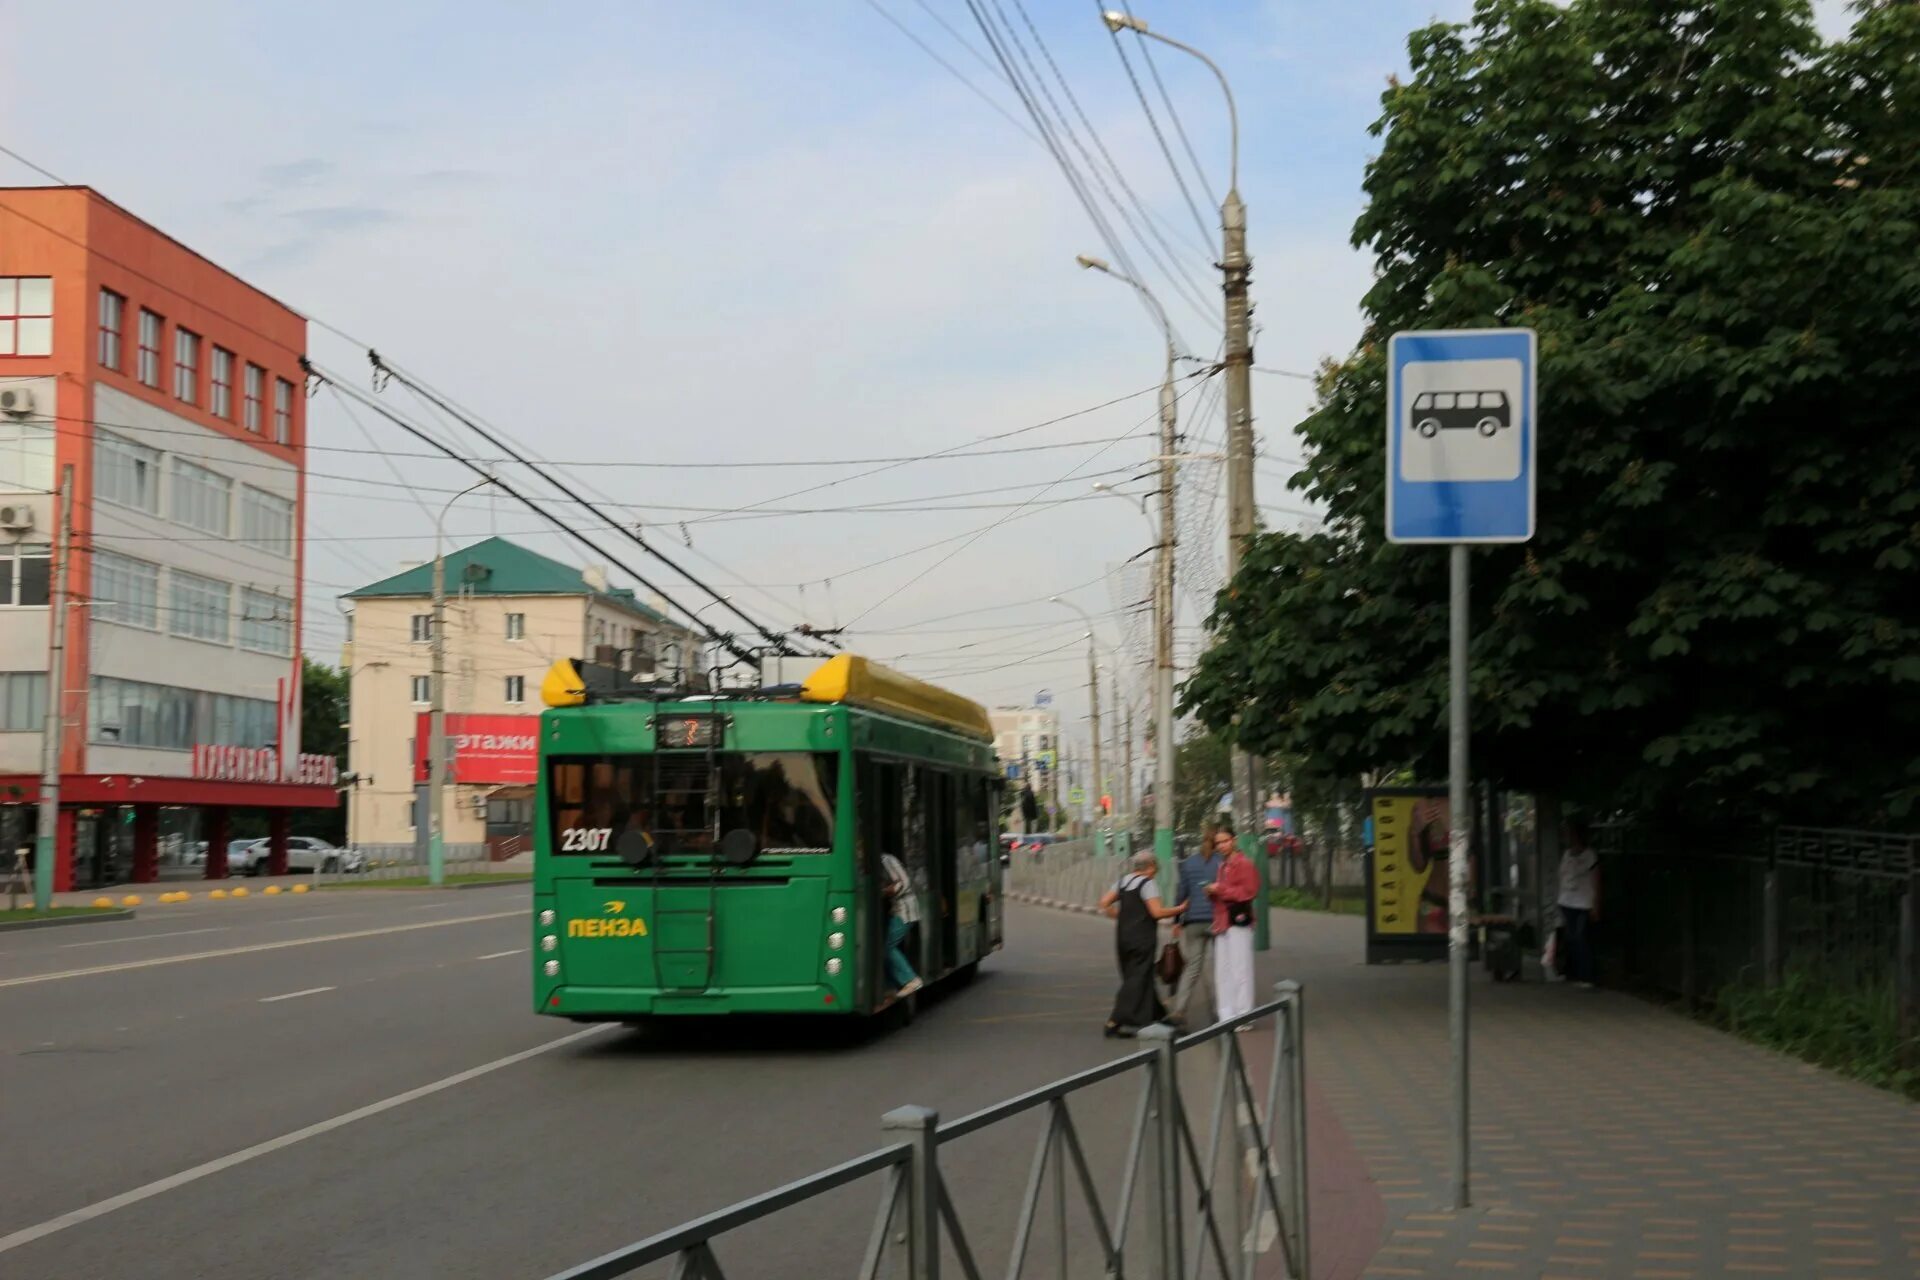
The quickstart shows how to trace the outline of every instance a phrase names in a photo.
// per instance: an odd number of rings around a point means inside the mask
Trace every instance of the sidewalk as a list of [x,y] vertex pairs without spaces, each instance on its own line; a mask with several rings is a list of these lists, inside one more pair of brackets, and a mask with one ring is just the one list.
[[1471,980],[1473,1209],[1448,1211],[1448,1057],[1445,965],[1363,966],[1361,919],[1275,910],[1273,952],[1262,959],[1262,978],[1297,977],[1304,984],[1310,1088],[1326,1102],[1313,1116],[1336,1124],[1309,1134],[1316,1166],[1340,1168],[1354,1152],[1384,1207],[1384,1238],[1362,1271],[1358,1262],[1383,1232],[1369,1215],[1315,1204],[1315,1277],[1520,1276],[1688,1278],[1714,1276],[1920,1276],[1920,1106],[1744,1042],[1628,995],[1538,983],[1494,985],[1477,966]]

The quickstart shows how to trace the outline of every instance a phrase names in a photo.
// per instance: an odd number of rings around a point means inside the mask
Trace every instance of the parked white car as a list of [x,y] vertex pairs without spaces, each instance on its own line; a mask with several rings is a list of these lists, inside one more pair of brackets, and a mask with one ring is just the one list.
[[[333,845],[317,837],[290,836],[288,840],[287,868],[290,873],[310,873],[317,869],[323,873],[356,872],[364,870],[364,858],[358,851]],[[265,875],[270,856],[270,839],[262,838],[248,842],[237,842],[228,855],[229,875]]]

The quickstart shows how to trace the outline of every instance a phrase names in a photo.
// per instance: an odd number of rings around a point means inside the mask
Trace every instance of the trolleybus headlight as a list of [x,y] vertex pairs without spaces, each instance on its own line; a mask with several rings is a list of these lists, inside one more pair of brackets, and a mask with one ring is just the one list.
[[830,934],[827,940],[830,950],[839,950],[845,945],[845,935],[839,932],[835,932]]
[[542,951],[551,952],[557,949],[558,940],[556,935],[550,934],[542,937],[541,942]]
[[832,909],[830,915],[831,921],[836,924],[840,924],[845,922],[847,918],[847,911],[845,907],[841,906],[837,906]]
[[544,972],[548,977],[558,976],[560,972],[560,963],[556,960],[547,960],[543,966]]
[[826,971],[829,975],[837,975],[841,969],[841,960],[836,957],[827,959],[825,967]]
[[555,923],[556,915],[554,910],[550,909],[543,909],[539,914],[538,921],[541,926],[550,926]]

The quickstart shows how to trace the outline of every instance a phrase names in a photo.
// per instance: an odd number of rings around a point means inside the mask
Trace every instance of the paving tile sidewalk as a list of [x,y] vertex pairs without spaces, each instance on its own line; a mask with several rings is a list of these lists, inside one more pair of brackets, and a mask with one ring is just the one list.
[[[1444,965],[1364,966],[1361,922],[1350,917],[1275,911],[1273,952],[1262,960],[1263,977],[1295,976],[1305,984],[1309,1080],[1344,1133],[1315,1138],[1349,1140],[1385,1207],[1384,1239],[1362,1273],[1370,1277],[1497,1275],[1583,1277],[1920,1276],[1920,1106],[1743,1042],[1629,995],[1538,983],[1494,986],[1477,967],[1472,981],[1473,1210],[1448,1211],[1448,1064]],[[1355,1242],[1315,1241],[1316,1276],[1353,1275]]]

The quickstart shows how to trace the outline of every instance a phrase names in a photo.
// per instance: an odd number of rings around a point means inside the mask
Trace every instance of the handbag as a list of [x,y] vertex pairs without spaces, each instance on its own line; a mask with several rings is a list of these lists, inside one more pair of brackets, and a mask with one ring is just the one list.
[[1227,904],[1229,926],[1241,927],[1248,926],[1253,923],[1252,901],[1232,901]]
[[1165,985],[1171,987],[1177,984],[1185,968],[1185,961],[1177,941],[1170,940],[1163,947],[1155,966],[1157,978]]

